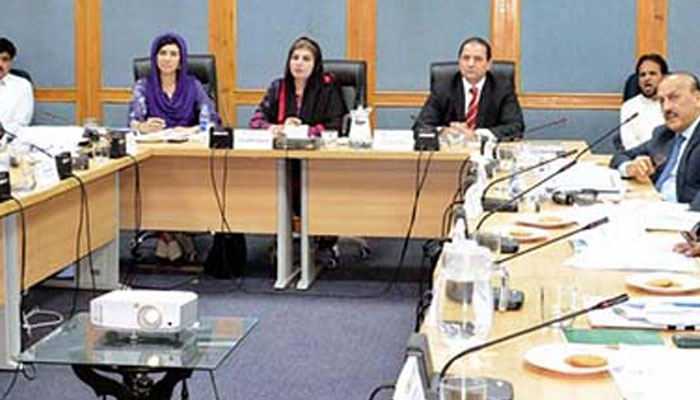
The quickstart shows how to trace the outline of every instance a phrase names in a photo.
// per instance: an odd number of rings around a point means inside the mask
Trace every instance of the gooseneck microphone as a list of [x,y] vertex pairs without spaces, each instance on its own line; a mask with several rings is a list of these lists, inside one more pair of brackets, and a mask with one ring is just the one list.
[[478,230],[489,217],[519,200],[532,191],[575,165],[583,155],[616,132],[624,125],[628,123],[638,116],[638,111],[608,131],[603,134],[597,139],[582,150],[572,160],[555,171],[551,174],[542,179],[509,200],[505,202],[499,207],[486,213],[477,224],[475,229]]
[[[578,150],[570,150],[570,151],[560,154],[554,157],[540,162],[504,176],[491,181],[484,189],[482,196],[481,201],[485,210],[490,210],[494,208],[498,208],[498,200],[488,199],[486,197],[487,192],[494,186],[499,183],[546,165],[558,160],[570,157],[578,152]],[[491,205],[491,207],[487,208],[487,204]]]
[[538,330],[560,322],[568,320],[590,312],[591,311],[605,309],[623,303],[629,299],[629,295],[625,293],[609,298],[591,306],[541,323],[515,332],[473,347],[468,348],[458,353],[447,361],[439,373],[439,383],[443,379],[447,372],[454,362],[467,355],[484,349]]
[[589,223],[579,228],[561,235],[552,239],[526,249],[520,252],[502,258],[495,261],[496,264],[501,264],[507,262],[524,255],[555,243],[579,233],[588,230],[593,229],[599,226],[609,222],[609,217],[604,217]]
[[[534,132],[551,127],[561,125],[567,123],[567,117],[563,117],[556,120],[549,121],[542,124],[526,130],[521,133],[523,137]],[[497,137],[496,140],[496,144],[493,149],[493,157],[496,158],[497,147],[503,140]],[[484,143],[482,141],[482,149],[481,153],[483,154]]]

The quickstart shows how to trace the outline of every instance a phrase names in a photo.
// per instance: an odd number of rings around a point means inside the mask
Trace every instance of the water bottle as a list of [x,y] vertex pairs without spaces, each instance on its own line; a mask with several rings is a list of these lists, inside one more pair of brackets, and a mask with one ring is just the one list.
[[207,104],[202,104],[200,111],[199,118],[199,127],[200,133],[205,134],[207,133],[211,122],[209,108]]
[[466,239],[464,235],[464,224],[462,220],[457,220],[451,243],[447,243],[443,249],[443,265],[439,272],[435,287],[434,308],[439,330],[446,338],[447,343],[460,347],[476,345],[485,341],[491,329],[493,313],[493,293],[491,285],[491,272],[493,257],[487,248],[477,245],[475,241]]
[[485,165],[488,161],[480,156],[474,156],[473,158],[477,166],[476,169],[476,180],[466,191],[464,197],[465,202],[464,203],[465,211],[468,216],[472,218],[476,218],[483,213],[482,200],[482,196],[487,184],[486,170]]

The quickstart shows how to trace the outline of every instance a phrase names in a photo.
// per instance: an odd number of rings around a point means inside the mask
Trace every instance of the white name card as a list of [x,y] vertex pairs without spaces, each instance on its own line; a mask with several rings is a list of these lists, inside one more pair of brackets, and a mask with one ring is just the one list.
[[237,129],[234,132],[234,149],[239,150],[269,150],[273,148],[273,135],[271,131],[267,130]]
[[374,133],[373,150],[392,151],[413,151],[414,149],[415,141],[413,135],[413,131],[409,130],[375,130]]
[[37,188],[42,189],[54,185],[60,181],[55,159],[43,156],[42,155],[34,167],[34,176],[37,184]]

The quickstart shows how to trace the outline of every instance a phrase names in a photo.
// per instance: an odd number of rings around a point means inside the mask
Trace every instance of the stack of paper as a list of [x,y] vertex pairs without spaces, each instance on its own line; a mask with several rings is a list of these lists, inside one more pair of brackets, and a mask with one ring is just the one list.
[[611,372],[622,398],[629,400],[689,399],[700,399],[700,380],[697,375],[697,364],[698,354],[697,350],[683,350],[666,347],[632,346],[622,345],[615,358],[615,366],[611,368]]
[[547,190],[573,190],[590,189],[605,192],[620,193],[624,191],[626,187],[617,171],[594,163],[579,163],[560,175],[550,181],[547,185]]

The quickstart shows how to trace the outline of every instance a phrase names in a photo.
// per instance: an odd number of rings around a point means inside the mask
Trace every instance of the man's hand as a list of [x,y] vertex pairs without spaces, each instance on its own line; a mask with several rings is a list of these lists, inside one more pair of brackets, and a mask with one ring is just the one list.
[[633,178],[638,181],[643,182],[651,182],[651,175],[655,172],[655,167],[650,157],[646,156],[638,156],[627,166],[626,171],[627,175]]
[[285,118],[284,125],[287,126],[298,126],[302,125],[302,120],[296,117],[290,117],[292,116]]
[[693,243],[679,243],[673,246],[674,251],[685,255],[689,257],[695,257],[700,256],[700,242]]
[[462,122],[451,122],[449,127],[446,128],[449,135],[453,132],[458,132],[462,133],[467,141],[473,141],[477,139],[477,135],[476,135],[475,131],[467,127],[466,123]]

